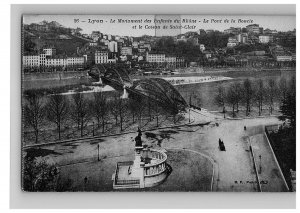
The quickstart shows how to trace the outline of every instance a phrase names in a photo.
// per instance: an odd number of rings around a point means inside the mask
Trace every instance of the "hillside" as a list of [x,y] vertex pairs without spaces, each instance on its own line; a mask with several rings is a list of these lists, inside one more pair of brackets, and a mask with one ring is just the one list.
[[59,54],[71,55],[76,54],[77,50],[77,47],[82,48],[88,41],[72,35],[72,34],[64,32],[65,31],[58,31],[44,32],[29,30],[31,31],[25,30],[24,31],[24,54],[37,54],[38,50],[38,49],[42,49],[44,47],[48,47],[50,46],[56,48],[56,53]]

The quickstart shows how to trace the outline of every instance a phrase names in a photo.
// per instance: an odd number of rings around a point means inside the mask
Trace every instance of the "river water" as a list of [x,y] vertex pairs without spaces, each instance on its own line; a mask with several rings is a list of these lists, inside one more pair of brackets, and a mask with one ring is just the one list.
[[[217,93],[217,89],[220,84],[226,88],[228,88],[232,83],[236,82],[243,83],[244,79],[248,79],[255,83],[260,79],[262,79],[266,85],[269,79],[273,79],[277,82],[282,78],[289,80],[294,76],[296,76],[296,71],[264,71],[262,72],[230,72],[217,74],[227,77],[231,77],[233,80],[220,81],[216,82],[212,82],[197,84],[175,86],[177,89],[185,99],[188,103],[192,92],[200,98],[201,107],[211,110],[219,110],[218,106],[214,102],[214,98]],[[192,99],[192,103],[196,103],[196,99]]]
[[[296,76],[296,71],[262,71],[244,72],[233,71],[231,72],[225,72],[213,74],[212,73],[206,74],[208,75],[221,76],[233,78],[231,80],[212,82],[194,84],[180,85],[175,86],[175,87],[185,99],[188,104],[192,91],[199,99],[200,97],[201,107],[211,110],[218,110],[218,106],[215,105],[214,100],[215,95],[217,91],[218,86],[221,85],[227,88],[234,82],[238,82],[242,83],[247,78],[252,81],[255,82],[262,78],[266,85],[269,79],[273,79],[277,82],[282,78],[289,80],[294,76]],[[92,80],[85,78],[80,78],[76,79],[52,80],[47,80],[23,81],[23,88],[26,89],[49,88],[58,87],[66,85],[71,85],[88,84]],[[192,103],[196,105],[196,98],[192,99]],[[192,77],[192,74],[187,75]],[[201,76],[206,75],[202,73]],[[195,76],[200,76],[196,74]]]

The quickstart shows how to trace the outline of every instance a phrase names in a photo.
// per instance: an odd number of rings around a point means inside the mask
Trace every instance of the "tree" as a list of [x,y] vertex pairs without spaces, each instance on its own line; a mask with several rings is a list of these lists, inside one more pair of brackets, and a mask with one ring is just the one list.
[[92,108],[92,112],[95,117],[96,117],[97,121],[98,127],[100,127],[100,121],[101,119],[102,126],[102,130],[103,134],[105,130],[106,117],[107,119],[108,106],[107,97],[101,92],[94,92],[94,100],[91,104]]
[[251,110],[251,102],[253,98],[253,94],[254,92],[252,86],[252,82],[248,79],[246,79],[243,83],[244,88],[243,89],[243,99],[246,105],[246,116],[248,116]]
[[123,123],[128,110],[128,106],[127,99],[124,99],[120,97],[118,100],[118,112],[120,120],[120,130],[123,131]]
[[118,107],[119,102],[118,104],[118,99],[120,99],[120,98],[119,94],[115,94],[113,97],[113,98],[114,99],[109,101],[109,106],[110,112],[113,116],[115,119],[115,125],[119,124],[118,123],[118,118],[119,110],[118,112],[119,105]]
[[23,181],[22,186],[24,191],[30,191],[28,192],[38,191],[42,192],[49,191],[56,191],[57,184],[57,180],[59,176],[59,171],[56,165],[52,165],[47,163],[46,160],[39,159],[33,158],[30,156],[28,156],[28,152],[27,154],[24,158],[23,167],[23,175],[22,179]]
[[51,95],[49,99],[49,101],[46,108],[47,114],[47,119],[51,122],[55,123],[57,127],[58,137],[59,141],[61,138],[61,126],[63,122],[67,119],[69,113],[69,109],[67,100],[66,100],[65,96],[59,95]]
[[189,98],[190,105],[193,105],[197,107],[201,107],[201,97],[194,91],[190,93]]
[[40,127],[45,118],[45,106],[42,101],[42,97],[39,95],[35,93],[31,93],[27,95],[26,100],[26,104],[24,110],[24,114],[25,124],[26,124],[33,128],[35,136],[35,143],[38,143],[38,139]]
[[283,116],[282,116],[281,120],[289,119],[291,123],[291,127],[294,128],[296,127],[296,96],[290,93],[283,99],[282,100],[280,108],[280,112],[281,112]]
[[226,102],[228,102],[232,107],[232,116],[235,117],[235,110],[234,112],[236,101],[236,95],[234,85],[232,84],[227,91],[226,96]]
[[259,117],[261,115],[262,111],[263,102],[265,94],[265,90],[264,86],[263,81],[261,78],[257,83],[254,91],[254,100],[257,105],[259,113]]
[[232,87],[233,87],[234,96],[235,100],[236,103],[235,103],[237,111],[238,113],[239,111],[239,105],[243,98],[243,93],[242,88],[240,83],[236,82],[235,82]]
[[155,101],[154,104],[154,108],[156,120],[156,127],[160,126],[159,125],[159,119],[160,109],[159,105],[157,101]]
[[281,100],[284,100],[286,97],[288,93],[288,91],[287,80],[285,78],[281,78],[279,82],[279,88],[280,96]]
[[269,109],[270,114],[272,114],[274,106],[274,102],[277,94],[277,87],[274,79],[269,79],[268,84],[266,90],[266,100],[268,101]]
[[226,92],[224,87],[220,85],[218,88],[217,94],[216,94],[215,98],[215,102],[220,108],[221,106],[225,117],[225,106],[226,96]]
[[77,127],[81,134],[81,138],[83,136],[83,132],[84,128],[87,124],[90,118],[91,112],[90,114],[89,107],[89,102],[84,98],[82,93],[75,93],[73,96],[73,103],[71,115],[74,121],[77,122]]
[[143,113],[145,109],[145,103],[144,105],[145,100],[146,99],[142,98],[138,101],[136,101],[137,105],[137,111],[139,122],[139,126],[141,126],[141,122]]
[[123,131],[123,123],[127,112],[128,106],[127,100],[122,98],[121,98],[119,94],[116,94],[110,104],[111,113],[112,113],[115,118],[116,122],[116,126],[118,122],[118,118],[119,116],[120,130]]
[[289,119],[291,123],[291,127],[295,130],[296,126],[296,81],[294,77],[291,80],[290,85],[288,89],[288,91],[285,97],[281,101],[280,111],[282,114],[281,120]]
[[138,110],[138,106],[137,102],[133,99],[129,99],[128,104],[128,108],[131,113],[132,117],[132,121],[134,124],[135,120],[135,116]]

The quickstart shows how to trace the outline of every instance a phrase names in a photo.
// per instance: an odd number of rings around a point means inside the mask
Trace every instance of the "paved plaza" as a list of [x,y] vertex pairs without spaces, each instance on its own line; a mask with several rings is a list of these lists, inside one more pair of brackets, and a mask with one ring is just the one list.
[[[220,191],[255,192],[259,191],[254,163],[259,171],[258,178],[262,192],[287,191],[284,180],[263,131],[263,126],[280,123],[276,117],[244,119],[237,120],[227,119],[213,115],[204,110],[200,111],[190,111],[193,122],[189,125],[143,132],[142,141],[150,147],[166,151],[168,158],[167,162],[172,167],[172,172],[165,182],[158,186],[142,190],[161,191]],[[69,186],[63,190],[86,191],[112,191],[112,183],[111,179],[117,162],[122,161],[132,161],[134,157],[134,139],[136,133],[112,136],[83,142],[48,145],[39,148],[51,151],[45,157],[60,165],[61,177],[61,184]],[[218,139],[224,140],[226,151],[219,151]],[[249,149],[249,144],[253,146],[254,160]],[[100,161],[98,161],[98,143],[99,145],[99,157]],[[243,130],[245,125],[247,129]],[[258,155],[262,156],[260,160]]]

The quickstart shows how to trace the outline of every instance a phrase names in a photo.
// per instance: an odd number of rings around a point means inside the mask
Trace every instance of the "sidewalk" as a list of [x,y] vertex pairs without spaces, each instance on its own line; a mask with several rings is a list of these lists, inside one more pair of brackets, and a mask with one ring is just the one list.
[[[266,137],[264,133],[262,131],[261,133],[251,136],[250,137],[250,142],[251,142],[254,155],[254,157],[257,167],[258,174],[261,185],[262,192],[287,192],[288,190],[287,186],[286,186],[284,178],[281,174],[281,172],[280,168],[276,162],[275,156],[272,153],[271,147],[269,145]],[[261,155],[261,160],[260,158]]]

